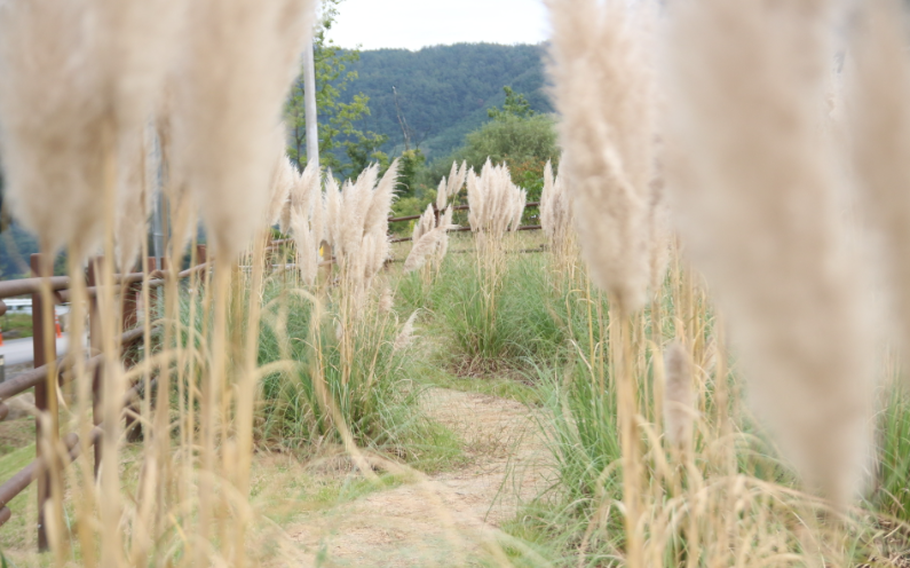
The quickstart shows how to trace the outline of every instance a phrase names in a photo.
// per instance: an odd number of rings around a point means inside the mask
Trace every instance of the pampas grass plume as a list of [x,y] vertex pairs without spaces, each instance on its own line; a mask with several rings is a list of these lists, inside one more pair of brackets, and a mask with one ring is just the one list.
[[398,351],[407,347],[411,342],[413,338],[414,326],[419,310],[415,310],[406,321],[394,342],[393,346],[393,350]]
[[109,210],[99,204],[113,202],[114,196],[105,193],[109,185],[103,177],[104,159],[116,159],[118,136],[130,137],[141,128],[162,89],[163,75],[170,62],[172,40],[179,27],[179,3],[175,0],[136,1],[76,0],[62,3],[51,0],[6,3],[0,7],[0,73],[5,78],[0,89],[0,122],[4,123],[1,139],[10,206],[23,225],[36,233],[51,253],[65,244],[78,242],[81,253],[87,253],[99,236]]
[[394,192],[398,177],[399,160],[395,159],[390,165],[372,193],[369,209],[366,215],[364,225],[364,232],[370,232],[380,236],[385,236],[388,231],[388,219],[395,196]]
[[148,129],[140,129],[120,145],[118,170],[117,205],[115,225],[115,239],[117,264],[121,272],[127,272],[131,270],[139,254],[143,240],[147,234],[147,223],[152,207],[152,201],[155,194],[151,180],[157,173],[148,169],[148,140],[150,133]]
[[14,214],[26,228],[36,233],[53,252],[77,237],[91,245],[98,236],[103,213],[96,201],[101,198],[103,149],[96,143],[100,139],[107,101],[100,97],[102,70],[93,66],[92,31],[86,1],[60,3],[53,0],[37,0],[33,2],[7,2],[0,6],[0,73],[4,78],[0,90],[0,116],[7,199]]
[[405,273],[411,272],[420,268],[426,263],[430,254],[435,251],[446,231],[443,227],[438,227],[421,236],[415,243],[405,261],[403,269]]
[[670,139],[674,145],[670,187],[682,237],[696,267],[701,269],[726,315],[739,351],[752,403],[811,487],[843,507],[857,493],[868,465],[874,392],[873,372],[875,327],[863,277],[868,272],[849,238],[850,228],[841,214],[842,179],[820,125],[828,66],[832,56],[830,20],[832,5],[825,2],[768,3],[761,0],[703,0],[676,5],[668,46]]
[[269,226],[279,223],[281,233],[287,233],[290,229],[291,222],[290,199],[291,192],[300,179],[295,166],[289,161],[282,147],[280,156],[273,167],[270,184],[271,188],[271,197],[267,217]]
[[412,234],[412,240],[415,243],[424,235],[435,228],[436,222],[435,213],[432,204],[429,204],[424,212],[418,220],[414,227]]
[[269,172],[281,150],[272,133],[279,123],[283,103],[296,67],[297,57],[309,34],[314,8],[312,0],[280,0],[264,3],[253,0],[198,0],[189,4],[188,22],[194,33],[185,35],[184,56],[178,69],[175,96],[175,141],[183,170],[204,219],[217,254],[231,258],[243,249],[266,215],[269,203]]
[[899,315],[905,361],[910,355],[910,289],[906,286],[910,278],[910,147],[910,61],[906,53],[907,17],[902,5],[894,0],[873,0],[864,4],[858,32],[853,39],[853,62],[848,67],[848,90],[850,129],[853,135],[853,150],[856,172],[863,189],[861,196],[884,243],[885,274],[890,284],[891,299]]
[[631,313],[643,305],[648,282],[647,209],[653,159],[653,81],[647,46],[647,37],[629,5],[621,0],[547,0],[553,31],[549,73],[553,80],[556,106],[562,117],[559,126],[560,142],[566,153],[560,167],[572,180],[569,189],[582,251],[593,280],[612,295],[624,313]]

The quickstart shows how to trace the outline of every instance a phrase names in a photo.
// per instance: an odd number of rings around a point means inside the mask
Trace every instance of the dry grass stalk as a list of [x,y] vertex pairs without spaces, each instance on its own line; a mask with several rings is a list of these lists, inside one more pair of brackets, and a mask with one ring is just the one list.
[[[818,127],[828,66],[832,56],[830,19],[833,4],[817,0],[778,5],[754,0],[731,4],[722,0],[704,0],[677,6],[667,50],[670,75],[670,131],[677,159],[670,170],[674,211],[680,215],[680,229],[695,264],[704,272],[729,320],[741,353],[753,403],[772,428],[783,449],[813,486],[840,506],[850,502],[867,469],[871,436],[873,328],[864,285],[862,257],[849,247],[837,197],[843,194],[832,154]],[[698,148],[681,159],[683,149]]]
[[910,152],[910,65],[906,52],[907,18],[902,5],[891,0],[875,0],[865,4],[858,32],[854,38],[851,52],[854,58],[850,67],[848,89],[850,122],[849,129],[853,137],[853,152],[857,175],[862,187],[861,196],[883,241],[886,277],[889,281],[891,300],[899,317],[905,358],[910,356],[910,293],[906,285],[910,278],[910,192],[910,163],[907,158]]
[[644,305],[648,281],[647,214],[653,165],[654,110],[653,83],[648,40],[642,24],[627,4],[618,0],[548,0],[553,31],[549,74],[553,79],[556,106],[561,115],[559,127],[560,142],[566,153],[559,168],[573,181],[568,187],[582,252],[594,281],[616,299],[624,313],[631,313]]
[[688,353],[680,342],[674,342],[667,347],[664,352],[665,383],[663,407],[664,429],[666,437],[671,444],[681,449],[687,449],[691,443],[696,398],[693,392],[692,364]]

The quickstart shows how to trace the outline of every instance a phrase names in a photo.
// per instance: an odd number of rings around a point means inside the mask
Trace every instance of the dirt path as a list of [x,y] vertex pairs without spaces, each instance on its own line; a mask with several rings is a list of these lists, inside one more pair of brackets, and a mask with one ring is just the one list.
[[427,480],[368,495],[330,510],[287,530],[304,552],[302,565],[385,567],[470,566],[487,543],[495,541],[500,523],[513,517],[520,502],[532,498],[544,487],[547,454],[529,409],[517,402],[481,394],[431,388],[423,401],[429,414],[458,434],[466,444],[467,464],[461,469],[432,476]]

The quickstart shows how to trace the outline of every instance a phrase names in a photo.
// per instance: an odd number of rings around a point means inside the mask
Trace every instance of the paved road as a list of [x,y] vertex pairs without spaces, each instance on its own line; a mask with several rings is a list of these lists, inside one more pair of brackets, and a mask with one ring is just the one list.
[[[32,338],[15,339],[4,340],[4,344],[0,347],[0,354],[5,357],[4,365],[14,365],[33,361],[33,345]],[[68,335],[65,334],[56,340],[58,356],[65,354],[68,346]]]

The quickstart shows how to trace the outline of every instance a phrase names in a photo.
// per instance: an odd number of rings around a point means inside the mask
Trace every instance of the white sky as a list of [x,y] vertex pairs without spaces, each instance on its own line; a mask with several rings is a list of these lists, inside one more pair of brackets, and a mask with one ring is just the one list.
[[535,44],[546,39],[548,27],[546,10],[541,0],[343,0],[338,7],[338,16],[328,36],[341,47],[353,48],[359,44],[365,50],[384,48],[403,48],[415,50],[425,46],[466,42],[481,42],[505,44],[526,43]]

